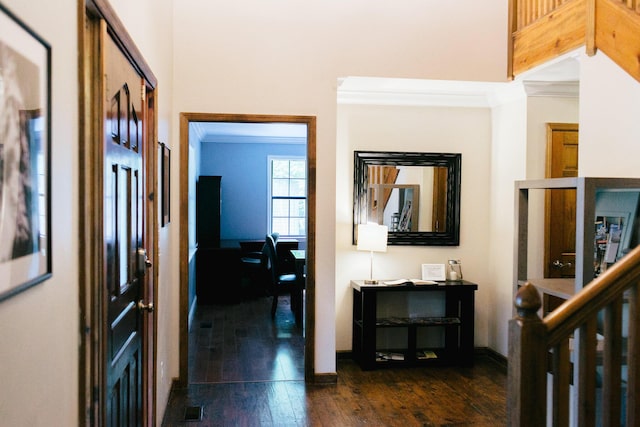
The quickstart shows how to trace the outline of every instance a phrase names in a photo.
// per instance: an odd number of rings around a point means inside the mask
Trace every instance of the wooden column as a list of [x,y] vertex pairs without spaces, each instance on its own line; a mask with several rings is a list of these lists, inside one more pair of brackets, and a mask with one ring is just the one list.
[[538,427],[546,424],[546,356],[547,352],[546,339],[546,329],[537,313],[541,306],[541,298],[536,288],[531,283],[527,283],[518,290],[515,297],[516,317],[509,322],[509,353],[507,406],[509,425],[523,427]]

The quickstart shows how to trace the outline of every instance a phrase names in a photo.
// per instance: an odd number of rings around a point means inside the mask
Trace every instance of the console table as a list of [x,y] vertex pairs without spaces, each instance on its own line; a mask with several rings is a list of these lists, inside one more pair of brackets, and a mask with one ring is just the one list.
[[397,365],[413,365],[446,364],[473,365],[474,341],[474,300],[477,284],[465,281],[451,282],[440,282],[434,285],[420,285],[406,284],[400,285],[366,284],[361,280],[354,280],[350,282],[353,290],[353,321],[352,354],[355,361],[365,370]]

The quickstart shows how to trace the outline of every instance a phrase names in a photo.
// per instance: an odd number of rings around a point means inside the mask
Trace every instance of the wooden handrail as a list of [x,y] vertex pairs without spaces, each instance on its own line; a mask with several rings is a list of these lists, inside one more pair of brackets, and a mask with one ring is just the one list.
[[555,345],[564,337],[571,333],[588,319],[592,317],[622,294],[629,286],[640,281],[640,245],[625,256],[623,261],[618,262],[608,269],[601,275],[545,317],[543,321],[547,329],[549,345]]
[[[549,372],[551,382],[550,417],[554,426],[569,426],[573,421],[579,426],[590,426],[598,424],[614,426],[620,425],[622,416],[628,426],[639,425],[640,421],[640,294],[640,245],[543,319],[537,315],[541,305],[540,295],[533,284],[527,283],[518,290],[514,303],[517,314],[509,323],[509,349],[508,396],[509,426],[538,426],[547,424],[547,381]],[[628,308],[628,330],[623,330],[623,302]],[[600,407],[596,403],[596,389],[602,387]],[[596,381],[597,366],[601,366],[600,381]],[[599,328],[598,316],[600,312],[604,314]],[[569,418],[573,401],[574,419]],[[622,378],[622,366],[626,366],[626,375]],[[597,336],[602,338],[599,345]]]

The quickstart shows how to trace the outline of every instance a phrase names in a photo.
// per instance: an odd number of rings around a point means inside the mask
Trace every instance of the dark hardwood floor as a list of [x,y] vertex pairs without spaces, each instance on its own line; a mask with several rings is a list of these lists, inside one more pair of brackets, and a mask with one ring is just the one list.
[[305,384],[303,364],[304,339],[301,328],[297,327],[287,301],[281,298],[275,322],[270,319],[270,298],[259,298],[235,305],[198,307],[190,335],[190,385],[186,388],[172,390],[162,426],[397,426],[506,426],[506,369],[487,356],[478,356],[473,367],[423,367],[362,371],[351,359],[337,358],[337,384],[327,385]]

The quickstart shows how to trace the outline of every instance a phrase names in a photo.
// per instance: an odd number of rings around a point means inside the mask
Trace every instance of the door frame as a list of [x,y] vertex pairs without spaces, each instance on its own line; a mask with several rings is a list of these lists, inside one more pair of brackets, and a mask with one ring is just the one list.
[[[157,193],[157,79],[107,0],[77,0],[79,60],[79,232],[79,297],[80,319],[79,376],[78,380],[79,396],[79,425],[106,425],[106,345],[107,297],[103,265],[104,241],[102,236],[104,205],[104,161],[103,144],[94,143],[103,139],[102,117],[104,113],[101,101],[102,95],[102,79],[93,77],[105,75],[101,69],[101,56],[100,35],[104,28],[128,58],[132,65],[145,80],[146,124],[144,129],[146,140],[143,153],[144,183],[143,229],[144,237],[143,244],[154,267],[149,269],[143,280],[143,300],[152,302],[156,306],[158,275],[157,225],[158,211],[156,199],[153,195]],[[143,362],[142,385],[142,421],[145,426],[156,425],[156,369],[157,323],[155,315],[144,316],[142,339]]]
[[191,255],[188,241],[189,231],[189,161],[189,122],[236,122],[259,123],[303,123],[307,125],[307,200],[308,204],[307,221],[307,245],[305,305],[303,312],[305,317],[303,321],[305,332],[304,370],[306,382],[316,382],[315,373],[315,279],[316,227],[316,116],[276,115],[198,113],[181,112],[180,117],[180,184],[180,291],[179,358],[180,362],[178,386],[188,386],[188,366],[189,304],[189,260]]

